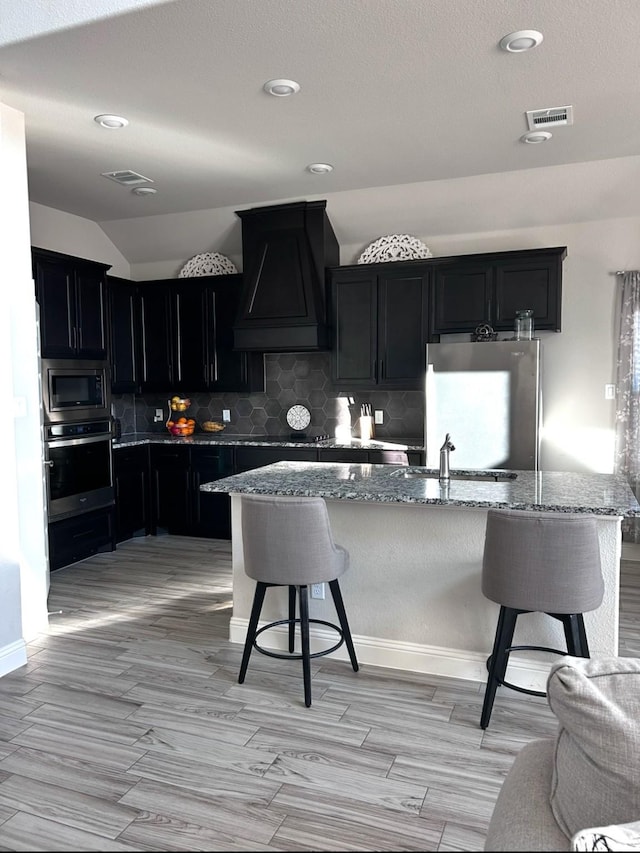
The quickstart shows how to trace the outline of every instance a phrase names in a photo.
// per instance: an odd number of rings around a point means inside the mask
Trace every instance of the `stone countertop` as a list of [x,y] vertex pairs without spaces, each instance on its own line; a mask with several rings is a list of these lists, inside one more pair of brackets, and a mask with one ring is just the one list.
[[354,463],[280,462],[201,485],[201,491],[294,496],[318,496],[332,500],[363,501],[383,503],[431,505],[547,511],[612,516],[640,516],[640,506],[625,478],[618,475],[546,471],[496,472],[503,479],[493,482],[454,479],[456,475],[474,472],[451,471],[453,479],[446,485],[441,485],[436,473],[432,479],[406,477],[407,472],[426,472],[430,469]]
[[120,439],[112,442],[115,449],[145,444],[246,446],[285,447],[367,450],[409,450],[423,452],[425,447],[416,439],[391,439],[363,441],[357,437],[348,442],[339,441],[330,438],[318,441],[295,441],[287,435],[283,437],[216,433],[196,433],[188,437],[174,437],[165,432],[146,432],[122,435]]

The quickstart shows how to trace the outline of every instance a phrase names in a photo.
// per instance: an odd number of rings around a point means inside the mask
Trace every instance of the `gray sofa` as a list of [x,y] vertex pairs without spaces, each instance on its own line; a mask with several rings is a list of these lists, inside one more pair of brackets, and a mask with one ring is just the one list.
[[566,657],[554,664],[548,677],[547,690],[549,704],[559,721],[556,737],[532,741],[519,752],[501,788],[490,823],[485,843],[485,851],[640,850],[640,659],[615,657],[583,658]]

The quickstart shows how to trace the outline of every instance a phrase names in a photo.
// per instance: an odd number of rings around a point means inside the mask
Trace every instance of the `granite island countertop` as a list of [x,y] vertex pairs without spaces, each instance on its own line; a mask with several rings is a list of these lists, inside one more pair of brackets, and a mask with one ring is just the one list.
[[[441,484],[435,472],[425,468],[412,468],[371,464],[313,462],[279,462],[201,485],[200,489],[205,492],[320,497],[331,500],[403,504],[411,504],[532,510],[628,517],[640,515],[640,506],[625,478],[620,475],[547,471],[496,471],[498,481],[455,479],[456,475],[475,472],[451,471],[452,478],[448,484]],[[412,472],[436,475],[430,478],[406,476]]]

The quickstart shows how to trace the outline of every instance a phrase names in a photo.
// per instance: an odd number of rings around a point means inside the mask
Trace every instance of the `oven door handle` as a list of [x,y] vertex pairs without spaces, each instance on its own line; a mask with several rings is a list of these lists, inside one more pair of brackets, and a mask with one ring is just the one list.
[[60,448],[102,442],[111,442],[111,433],[105,434],[90,436],[85,436],[67,439],[47,439],[47,446],[52,449],[55,448]]

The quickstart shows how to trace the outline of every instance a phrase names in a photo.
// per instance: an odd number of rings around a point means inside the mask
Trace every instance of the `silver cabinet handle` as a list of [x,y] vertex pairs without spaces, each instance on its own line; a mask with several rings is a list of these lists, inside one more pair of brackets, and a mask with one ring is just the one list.
[[53,460],[45,460],[44,463],[46,466],[53,467],[54,465],[54,464]]

